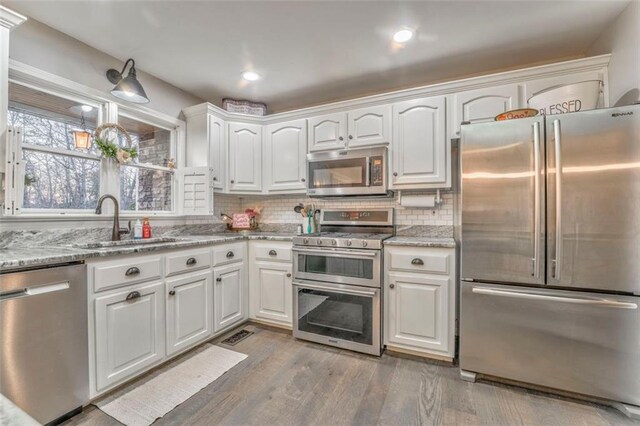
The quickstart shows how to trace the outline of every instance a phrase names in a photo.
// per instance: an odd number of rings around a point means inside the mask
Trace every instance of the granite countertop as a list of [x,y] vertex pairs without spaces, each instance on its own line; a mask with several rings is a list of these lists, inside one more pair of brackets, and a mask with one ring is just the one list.
[[288,233],[272,233],[251,232],[247,233],[224,233],[208,235],[189,235],[161,238],[156,242],[137,245],[118,245],[110,247],[91,247],[91,242],[82,247],[73,244],[25,245],[13,245],[0,249],[0,270],[7,270],[57,264],[84,260],[92,258],[131,254],[219,244],[236,241],[253,240],[286,241],[292,241],[294,234]]
[[396,236],[391,238],[384,240],[384,246],[400,246],[423,247],[450,248],[456,248],[456,243],[453,238],[441,237],[408,236]]

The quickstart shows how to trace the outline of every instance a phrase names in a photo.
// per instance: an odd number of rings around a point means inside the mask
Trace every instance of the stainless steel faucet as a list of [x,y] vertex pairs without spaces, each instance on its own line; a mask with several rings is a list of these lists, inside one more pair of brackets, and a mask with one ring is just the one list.
[[129,221],[129,227],[121,229],[119,223],[119,204],[117,200],[114,196],[109,194],[104,194],[98,201],[97,206],[95,212],[97,214],[101,214],[103,201],[108,198],[112,200],[114,204],[114,213],[112,235],[112,241],[119,241],[121,234],[129,234],[131,230],[131,221]]

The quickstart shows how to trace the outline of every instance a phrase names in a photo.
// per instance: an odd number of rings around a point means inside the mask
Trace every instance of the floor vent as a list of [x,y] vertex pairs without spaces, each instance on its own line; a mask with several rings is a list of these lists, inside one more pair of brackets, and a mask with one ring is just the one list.
[[242,331],[237,332],[221,342],[221,343],[232,346],[236,345],[238,343],[253,334],[255,333],[250,331],[244,330],[240,330]]

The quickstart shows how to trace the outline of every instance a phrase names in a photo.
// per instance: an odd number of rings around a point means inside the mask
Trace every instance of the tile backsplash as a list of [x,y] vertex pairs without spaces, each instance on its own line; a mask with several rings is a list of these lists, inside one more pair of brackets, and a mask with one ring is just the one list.
[[[244,211],[244,209],[259,206],[263,208],[260,219],[260,223],[296,223],[301,222],[301,216],[293,211],[294,206],[301,202],[305,204],[315,203],[319,209],[332,208],[395,208],[395,217],[396,225],[402,226],[419,225],[453,225],[453,192],[442,192],[441,196],[444,202],[441,206],[433,208],[410,208],[399,205],[397,193],[394,198],[384,199],[314,199],[301,195],[271,196],[242,196],[223,194],[214,194],[214,218],[208,217],[192,217],[187,220],[188,224],[220,222],[220,212],[230,214]],[[433,192],[424,194],[433,196]]]

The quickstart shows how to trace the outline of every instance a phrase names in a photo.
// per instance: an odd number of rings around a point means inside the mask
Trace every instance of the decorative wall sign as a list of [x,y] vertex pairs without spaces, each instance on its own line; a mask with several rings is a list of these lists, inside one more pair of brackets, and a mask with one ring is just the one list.
[[233,216],[233,220],[232,227],[236,229],[250,229],[251,227],[251,219],[249,214],[245,213],[234,213]]

